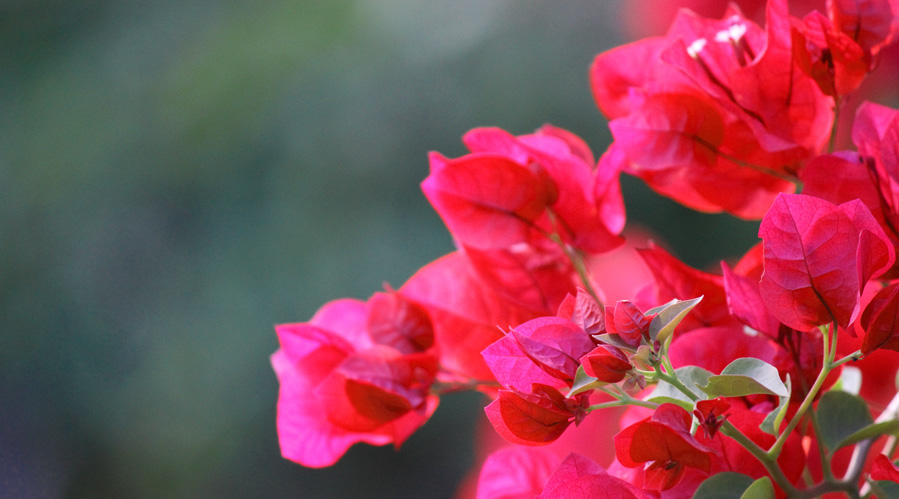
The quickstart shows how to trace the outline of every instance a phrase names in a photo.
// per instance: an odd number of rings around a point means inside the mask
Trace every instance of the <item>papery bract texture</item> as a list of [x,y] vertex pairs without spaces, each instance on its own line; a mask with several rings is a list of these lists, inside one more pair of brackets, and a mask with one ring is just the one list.
[[493,292],[512,303],[533,310],[549,314],[557,309],[564,297],[576,290],[577,274],[561,248],[556,244],[549,241],[536,241],[535,244],[520,243],[507,248],[491,250],[479,250],[465,246],[463,250],[478,278]]
[[829,14],[837,28],[851,36],[866,52],[876,54],[880,49],[893,41],[899,29],[899,3],[894,0],[828,0],[828,7]]
[[648,338],[648,333],[652,318],[652,316],[646,316],[634,303],[627,300],[619,300],[614,307],[608,305],[605,309],[605,318],[606,332],[633,347],[637,347],[644,337]]
[[721,20],[703,19],[688,11],[680,11],[666,36],[647,39],[605,52],[596,57],[590,72],[593,92],[599,108],[608,116],[615,141],[611,150],[618,151],[622,169],[643,179],[651,188],[694,209],[712,212],[725,211],[744,218],[760,218],[780,192],[792,192],[794,187],[788,180],[800,170],[804,162],[821,152],[829,136],[832,117],[832,101],[819,87],[815,80],[795,67],[791,20],[784,0],[770,0],[767,7],[767,30],[763,30],[732,8]]
[[579,364],[579,359],[595,345],[587,333],[568,320],[556,317],[547,317],[535,319],[512,329],[510,333],[515,339],[522,351],[539,367],[554,377],[568,383],[573,380]]
[[514,446],[501,449],[491,454],[487,459],[481,469],[478,481],[476,499],[532,499],[543,491],[544,486],[560,462],[560,458],[552,453],[540,448]]
[[455,237],[465,244],[476,248],[487,249],[508,247],[516,243],[527,241],[535,219],[555,200],[556,192],[551,182],[542,169],[535,165],[522,165],[502,156],[482,152],[454,160],[447,159],[435,154],[431,158],[431,175],[422,183],[422,188],[431,203],[440,214]]
[[622,465],[631,468],[641,466],[645,463],[652,463],[647,470],[645,487],[655,490],[665,490],[676,486],[683,476],[686,467],[695,468],[707,472],[711,469],[714,452],[697,441],[690,433],[692,417],[686,410],[674,404],[666,403],[658,407],[651,417],[629,426],[621,431],[614,439],[617,459]]
[[484,408],[488,419],[501,436],[512,443],[526,445],[546,445],[558,439],[568,426],[583,419],[588,402],[587,396],[581,395],[568,399],[554,387],[534,383],[529,394],[512,390],[500,390],[498,398]]
[[862,315],[859,326],[865,334],[861,349],[863,354],[867,355],[879,348],[888,350],[899,351],[899,284],[894,283],[880,290],[870,302]]
[[828,18],[818,12],[812,12],[805,17],[793,31],[794,52],[799,67],[817,83],[822,92],[833,97],[845,96],[857,89],[872,67],[871,52],[866,52],[850,35],[837,29]]
[[[895,109],[866,102],[860,106],[852,127],[852,139],[859,152],[840,152],[813,160],[803,177],[806,187],[805,193],[836,203],[846,202],[855,199],[861,200],[870,211],[895,246],[899,244],[899,157],[899,115]],[[892,279],[899,276],[895,265],[884,277]]]
[[437,406],[438,398],[429,394],[429,389],[437,374],[437,357],[427,348],[433,335],[427,314],[396,295],[377,295],[368,303],[346,299],[328,303],[307,323],[281,325],[276,327],[281,347],[272,357],[272,363],[280,383],[277,420],[279,439],[284,456],[306,466],[319,467],[333,464],[357,441],[380,446],[392,442],[398,446],[429,418]]
[[802,172],[801,179],[804,184],[803,194],[810,195],[826,200],[834,204],[839,204],[859,198],[883,227],[886,218],[876,176],[866,164],[864,159],[856,153],[846,152],[840,152],[832,154],[820,156],[812,160]]
[[716,151],[723,141],[724,119],[712,103],[698,95],[682,94],[649,95],[642,103],[641,112],[628,114],[610,123],[610,128],[618,146],[627,152],[628,159],[649,170],[657,170],[694,164],[712,166],[717,162]]
[[404,284],[399,291],[401,295],[427,310],[434,326],[434,340],[441,366],[446,371],[463,377],[489,381],[493,376],[480,353],[483,349],[503,336],[499,325],[519,324],[537,316],[539,313],[511,302],[498,295],[479,278],[471,263],[463,253],[456,252],[432,262],[421,269]]
[[388,347],[376,346],[350,355],[325,377],[313,392],[321,403],[322,409],[327,415],[329,421],[347,430],[363,432],[376,430],[396,420],[416,408],[423,406],[428,396],[427,388],[434,379],[437,368],[435,356],[425,354],[404,355]]
[[497,380],[505,387],[521,391],[528,391],[532,383],[542,383],[559,387],[570,386],[578,367],[580,358],[592,350],[595,345],[587,333],[570,320],[559,317],[540,317],[515,327],[512,331],[483,350],[483,356]]
[[[861,156],[874,163],[879,176],[885,176],[899,181],[899,147],[896,143],[896,139],[899,135],[899,112],[894,109],[874,103],[866,102],[859,107],[852,129],[852,140]],[[889,201],[893,201],[893,196],[884,196]],[[894,192],[894,187],[884,192]]]
[[580,361],[584,368],[586,374],[606,383],[616,383],[624,379],[628,371],[634,368],[623,351],[616,347],[611,345],[599,345],[589,353],[581,357]]
[[599,465],[587,457],[572,453],[566,457],[549,479],[542,493],[535,499],[641,499],[646,497],[644,492],[627,482],[609,474]]
[[604,333],[606,328],[603,307],[588,293],[579,287],[575,295],[568,294],[561,304],[558,310],[557,315],[562,318],[569,319],[578,327],[591,336]]
[[717,431],[729,415],[726,411],[731,407],[730,403],[722,397],[710,400],[701,400],[696,403],[693,413],[704,433],[707,438],[712,439],[717,433]]
[[747,276],[741,275],[731,269],[726,263],[722,262],[723,278],[724,287],[726,291],[728,306],[732,315],[751,328],[772,338],[778,338],[781,322],[769,312],[759,288],[759,276]]
[[807,331],[818,326],[834,322],[843,328],[847,327],[858,310],[860,294],[868,280],[881,274],[893,265],[895,258],[893,246],[866,207],[858,200],[836,206],[818,198],[802,195],[781,195],[763,220],[759,232],[765,246],[765,271],[761,281],[761,293],[772,313],[784,324],[796,330]]
[[464,246],[481,250],[505,249],[519,243],[538,243],[547,234],[555,234],[563,241],[587,252],[602,253],[618,246],[624,241],[617,235],[624,226],[624,209],[618,182],[618,172],[612,164],[595,165],[592,153],[583,141],[568,131],[547,125],[532,135],[515,136],[497,128],[480,128],[468,132],[463,139],[472,153],[457,159],[448,159],[435,153],[431,154],[431,175],[421,184],[426,196],[444,220],[456,240]]
[[870,476],[872,480],[887,480],[899,483],[899,469],[886,455],[880,454],[875,458],[871,469]]
[[388,345],[403,353],[424,352],[434,344],[434,330],[430,317],[423,308],[403,298],[398,293],[376,293],[368,302],[367,330],[374,343]]

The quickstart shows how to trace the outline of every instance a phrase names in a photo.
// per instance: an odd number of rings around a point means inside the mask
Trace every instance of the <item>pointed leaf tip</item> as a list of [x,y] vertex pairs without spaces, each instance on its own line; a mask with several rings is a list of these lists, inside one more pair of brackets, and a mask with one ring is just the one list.
[[745,357],[733,361],[724,369],[720,375],[710,377],[707,385],[699,387],[711,397],[725,396],[730,397],[737,397],[758,394],[774,395],[780,397],[789,396],[789,391],[784,383],[780,379],[778,369],[760,359]]

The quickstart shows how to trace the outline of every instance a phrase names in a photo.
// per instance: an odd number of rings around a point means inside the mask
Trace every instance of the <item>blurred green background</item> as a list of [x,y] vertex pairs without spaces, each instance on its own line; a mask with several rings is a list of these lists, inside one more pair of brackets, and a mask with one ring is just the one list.
[[[306,320],[326,301],[345,296],[365,298],[388,282],[397,287],[419,267],[452,249],[451,239],[417,187],[428,171],[427,152],[434,149],[452,157],[465,153],[459,137],[471,127],[493,125],[521,135],[548,122],[580,134],[601,154],[611,137],[591,99],[586,73],[594,55],[623,41],[616,19],[623,2],[333,0],[329,2],[172,0],[145,2],[16,0],[0,2],[0,455],[0,497],[450,497],[473,461],[472,429],[484,402],[475,395],[446,396],[434,418],[397,453],[391,448],[354,447],[340,463],[326,470],[307,470],[280,458],[275,430],[277,383],[267,358],[277,347],[273,324]],[[728,218],[689,214],[628,179],[625,184],[630,220],[652,226],[691,264],[703,265],[755,242],[755,226]]]

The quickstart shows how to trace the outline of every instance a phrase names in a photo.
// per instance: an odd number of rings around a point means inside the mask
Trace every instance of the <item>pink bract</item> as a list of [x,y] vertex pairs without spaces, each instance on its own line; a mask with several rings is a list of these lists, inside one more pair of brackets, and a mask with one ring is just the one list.
[[[272,356],[272,363],[280,383],[278,407],[278,434],[284,456],[306,466],[319,467],[333,465],[354,443],[363,442],[376,445],[393,443],[398,446],[426,421],[437,407],[438,399],[427,392],[438,370],[436,357],[425,351],[405,354],[390,345],[376,344],[368,329],[368,324],[377,324],[380,329],[379,339],[397,340],[401,346],[407,343],[401,332],[423,327],[422,317],[401,315],[392,320],[385,320],[390,313],[405,308],[374,298],[370,308],[362,301],[344,299],[328,303],[307,323],[281,325],[276,328],[282,348]],[[401,333],[385,334],[384,323],[395,323]],[[401,319],[411,319],[412,328],[406,327]],[[387,315],[380,310],[386,306]]]
[[[765,14],[764,28],[730,3],[719,20],[680,10],[665,35],[638,41],[597,55],[589,72],[595,103],[608,119],[614,141],[598,160],[582,138],[550,124],[523,136],[492,127],[472,129],[462,139],[469,152],[456,159],[432,153],[423,191],[451,233],[457,250],[424,266],[397,291],[376,294],[366,302],[344,299],[326,304],[309,322],[277,326],[281,348],[271,358],[279,380],[278,429],[284,456],[310,467],[332,465],[354,442],[401,445],[436,409],[439,394],[472,389],[491,397],[484,410],[492,432],[479,438],[486,461],[478,479],[477,498],[691,498],[707,478],[729,471],[744,475],[736,480],[771,478],[776,498],[849,491],[860,480],[897,480],[899,470],[886,455],[872,459],[868,445],[893,432],[899,398],[893,384],[899,351],[899,110],[863,102],[851,128],[855,150],[838,150],[839,112],[865,81],[899,31],[899,3],[895,0],[829,0],[825,11],[792,17],[785,0],[745,1]],[[621,171],[639,177],[652,189],[690,208],[760,221],[757,242],[734,263],[720,262],[721,273],[692,268],[636,230],[627,230],[619,180]]]
[[895,258],[893,246],[867,208],[858,200],[836,206],[814,197],[802,195],[782,195],[777,200],[761,224],[759,234],[765,242],[765,272],[761,281],[761,294],[771,311],[783,324],[804,332],[833,321],[845,329],[858,312],[860,294],[868,280],[883,273],[893,265]]
[[624,226],[624,210],[618,182],[618,171],[611,165],[595,166],[592,153],[581,139],[564,130],[547,125],[535,133],[516,137],[498,128],[483,128],[470,131],[463,139],[472,153],[457,159],[448,159],[435,153],[431,154],[431,175],[421,184],[425,194],[460,244],[480,250],[508,249],[518,243],[537,243],[544,232],[557,233],[564,241],[588,252],[601,253],[619,246],[623,241],[617,235]]
[[623,429],[614,439],[617,458],[622,465],[633,468],[643,466],[644,463],[653,463],[647,470],[647,488],[655,490],[664,490],[672,488],[680,482],[687,467],[694,468],[707,472],[711,469],[714,452],[697,441],[690,433],[691,416],[685,409],[673,404],[661,404],[651,417]]
[[741,16],[738,11],[728,12],[722,20],[703,19],[687,11],[681,11],[666,36],[636,42],[599,55],[591,68],[592,89],[599,108],[608,115],[615,142],[612,147],[620,152],[621,168],[643,179],[657,191],[695,209],[712,212],[725,211],[744,218],[760,218],[779,192],[792,192],[793,186],[785,179],[801,170],[802,163],[821,152],[829,135],[832,118],[831,99],[822,93],[813,79],[797,71],[783,71],[793,64],[791,21],[784,0],[770,0],[767,9],[767,31]]

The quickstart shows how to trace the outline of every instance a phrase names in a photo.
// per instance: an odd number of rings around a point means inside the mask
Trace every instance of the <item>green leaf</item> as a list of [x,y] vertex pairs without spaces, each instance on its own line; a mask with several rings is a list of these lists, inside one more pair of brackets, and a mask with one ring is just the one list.
[[718,396],[737,397],[758,394],[774,395],[780,397],[790,395],[787,387],[780,379],[778,371],[775,367],[759,359],[753,358],[739,358],[730,363],[719,375],[710,377],[708,384],[700,388],[713,398]]
[[654,313],[657,314],[650,323],[649,333],[651,340],[657,340],[663,343],[671,336],[675,328],[687,314],[691,310],[704,298],[701,296],[693,299],[683,301],[677,300],[673,300],[669,303],[646,312],[646,314]]
[[745,491],[754,485],[755,483],[751,477],[735,472],[723,472],[711,476],[702,483],[697,489],[693,496],[693,499],[742,499]]
[[891,420],[883,422],[872,424],[861,429],[844,438],[835,448],[842,448],[871,438],[889,434],[894,435],[899,434],[899,420]]
[[679,302],[679,300],[675,298],[670,301],[666,303],[652,308],[643,312],[645,316],[646,315],[653,315],[657,314],[666,308]]
[[[658,403],[674,403],[684,408],[689,411],[692,411],[694,403],[692,399],[672,385],[664,381],[660,381],[652,393],[646,400]],[[706,398],[704,394],[699,388],[700,385],[705,384],[712,373],[702,368],[695,366],[685,366],[675,370],[676,377],[689,389],[702,399]]]
[[770,478],[766,476],[758,479],[749,486],[745,491],[739,499],[771,499],[775,498],[775,493],[773,485]]
[[633,351],[634,347],[625,342],[616,335],[612,335],[604,333],[600,334],[592,335],[592,338],[602,343],[609,344],[613,345],[626,351]]
[[583,392],[607,385],[608,383],[599,380],[586,374],[583,366],[582,365],[578,367],[571,389],[566,397],[569,398]]
[[816,410],[821,432],[820,438],[831,452],[836,451],[841,443],[858,431],[872,424],[873,420],[865,402],[859,397],[846,392],[838,391],[829,391],[821,396]]
[[779,429],[786,415],[792,391],[791,379],[788,374],[785,386],[787,386],[788,395],[779,397],[779,402],[777,407],[768,414],[760,425],[760,429],[775,436],[779,436]]

